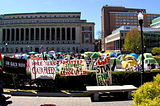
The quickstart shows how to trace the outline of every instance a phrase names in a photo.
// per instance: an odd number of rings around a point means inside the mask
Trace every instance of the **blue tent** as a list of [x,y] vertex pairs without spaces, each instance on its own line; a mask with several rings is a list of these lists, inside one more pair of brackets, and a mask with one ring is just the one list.
[[120,55],[122,55],[122,53],[118,52],[116,52],[115,55],[117,57]]
[[137,60],[138,59],[138,55],[134,53],[130,53],[130,55],[135,56],[133,57]]

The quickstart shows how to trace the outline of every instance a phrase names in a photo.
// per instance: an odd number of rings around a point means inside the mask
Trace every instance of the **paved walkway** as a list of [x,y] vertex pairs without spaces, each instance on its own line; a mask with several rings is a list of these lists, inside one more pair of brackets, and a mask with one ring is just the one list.
[[[39,106],[45,104],[55,104],[57,106],[133,106],[133,100],[121,100],[117,101],[119,100],[113,101],[114,100],[110,101],[104,100],[104,99],[98,102],[92,102],[90,97],[41,97],[25,96],[11,96],[11,98],[2,103],[0,103],[0,106],[8,106],[6,105],[11,106]],[[5,96],[9,96],[11,95],[6,95],[5,93]]]

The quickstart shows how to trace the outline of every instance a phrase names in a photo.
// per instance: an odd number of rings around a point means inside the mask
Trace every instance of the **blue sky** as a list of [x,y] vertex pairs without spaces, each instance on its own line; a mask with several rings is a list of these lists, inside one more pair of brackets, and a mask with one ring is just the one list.
[[17,13],[39,12],[81,12],[81,19],[86,19],[88,23],[89,22],[94,22],[95,24],[95,38],[98,38],[97,33],[100,29],[101,31],[101,8],[107,4],[109,6],[122,6],[127,8],[131,8],[146,9],[147,13],[153,13],[160,14],[160,8],[159,3],[160,5],[160,0],[0,0],[0,14]]

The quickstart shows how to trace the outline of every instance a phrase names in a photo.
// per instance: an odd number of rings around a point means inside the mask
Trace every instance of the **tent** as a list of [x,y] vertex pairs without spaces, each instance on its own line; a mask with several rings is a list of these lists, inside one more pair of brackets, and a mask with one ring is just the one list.
[[132,60],[129,60],[127,61],[123,64],[122,65],[123,68],[132,68],[135,64],[137,68],[138,63],[136,61]]
[[118,52],[116,52],[115,55],[117,57],[120,55],[122,55],[122,53]]
[[92,57],[90,58],[93,58],[97,60],[98,58],[101,59],[101,55],[97,52],[96,52],[90,56]]
[[31,51],[33,52],[29,52],[28,54],[37,54],[37,52]]
[[138,59],[138,55],[134,53],[130,53],[130,55],[135,56],[133,57],[137,60]]
[[132,60],[136,61],[137,60],[133,57],[135,56],[130,55],[126,55],[123,59],[123,61]]
[[84,54],[91,57],[95,52],[85,52]]

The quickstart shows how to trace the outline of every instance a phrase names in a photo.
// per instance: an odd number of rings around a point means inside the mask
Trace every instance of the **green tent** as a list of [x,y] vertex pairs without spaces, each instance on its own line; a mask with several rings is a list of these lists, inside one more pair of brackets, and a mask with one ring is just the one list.
[[91,57],[95,52],[85,52],[84,54]]
[[92,54],[91,57],[92,58],[93,58],[97,60],[98,58],[101,59],[101,55],[97,52],[96,52]]

